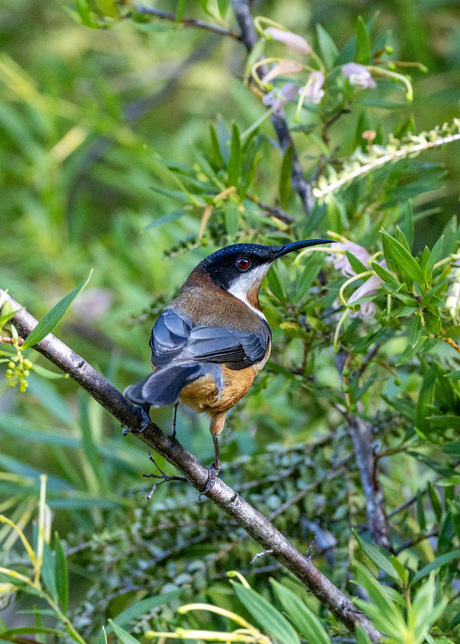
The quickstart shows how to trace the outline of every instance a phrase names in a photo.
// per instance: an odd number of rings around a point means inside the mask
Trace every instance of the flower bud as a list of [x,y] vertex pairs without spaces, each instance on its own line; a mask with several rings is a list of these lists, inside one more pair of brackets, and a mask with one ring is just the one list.
[[301,55],[306,56],[310,55],[312,51],[312,48],[306,39],[299,35],[291,32],[282,30],[274,27],[265,28],[265,35],[268,35],[272,39],[283,43],[295,52]]

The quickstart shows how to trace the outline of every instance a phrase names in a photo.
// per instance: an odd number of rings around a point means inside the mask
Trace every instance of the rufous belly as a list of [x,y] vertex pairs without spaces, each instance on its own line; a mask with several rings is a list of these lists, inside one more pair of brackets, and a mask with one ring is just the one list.
[[223,386],[219,397],[219,392],[213,377],[210,375],[200,378],[185,387],[181,392],[179,399],[182,403],[193,409],[199,413],[207,412],[212,414],[229,410],[248,392],[258,371],[258,366],[254,365],[242,370],[232,370],[222,365]]

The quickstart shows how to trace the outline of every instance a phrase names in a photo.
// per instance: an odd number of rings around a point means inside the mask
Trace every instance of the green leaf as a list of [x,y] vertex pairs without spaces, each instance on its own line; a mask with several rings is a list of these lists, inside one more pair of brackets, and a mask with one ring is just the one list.
[[213,156],[212,160],[219,168],[223,168],[225,164],[224,159],[221,152],[219,141],[216,129],[214,125],[211,122],[209,126],[210,130],[210,134]]
[[279,195],[281,208],[284,208],[291,192],[291,176],[292,172],[293,150],[293,146],[289,144],[284,154],[281,166],[279,182]]
[[367,634],[359,624],[357,624],[355,629],[356,641],[357,644],[372,644],[371,640],[370,639]]
[[429,429],[429,422],[426,418],[427,414],[427,406],[433,403],[436,381],[435,369],[430,369],[426,374],[420,389],[416,412],[416,427],[423,432]]
[[341,234],[343,230],[344,224],[346,221],[346,214],[344,211],[344,207],[343,202],[339,201],[332,195],[327,199],[327,208],[328,228],[333,231]]
[[232,132],[230,148],[230,152],[227,169],[228,181],[229,186],[237,186],[241,171],[242,163],[241,146],[239,130],[237,126],[234,122],[232,125]]
[[97,644],[108,644],[108,642],[105,628],[103,626],[99,634],[99,636],[97,642]]
[[[133,604],[114,618],[113,621],[116,625],[123,626],[127,625],[132,621],[148,613],[154,609],[162,606],[178,598],[182,594],[182,589],[180,588],[176,590],[144,599]],[[107,629],[107,633],[111,633],[112,629],[110,625]]]
[[239,228],[239,214],[238,205],[236,201],[231,199],[226,203],[225,210],[225,224],[228,235],[232,238],[235,238]]
[[244,605],[246,609],[267,633],[284,644],[300,644],[299,638],[292,626],[280,612],[268,601],[258,593],[251,588],[247,588],[241,584],[231,581],[240,602]]
[[139,640],[136,639],[111,619],[108,620],[108,621],[114,632],[116,636],[122,644],[139,644]]
[[401,284],[395,276],[386,269],[381,266],[375,262],[372,262],[372,267],[378,276],[386,283],[393,286],[397,289],[400,289]]
[[221,18],[225,18],[225,15],[228,9],[228,0],[217,0],[218,8]]
[[339,54],[337,46],[329,34],[321,25],[317,23],[316,26],[318,45],[321,57],[325,66],[326,70],[332,69]]
[[394,236],[397,241],[404,247],[405,247],[408,252],[411,250],[407,240],[404,234],[400,228],[399,226],[396,226],[395,234]]
[[378,568],[391,577],[398,578],[398,574],[391,562],[389,554],[382,548],[380,548],[376,545],[370,542],[365,541],[357,532],[353,530],[353,533],[361,548],[369,558]]
[[294,626],[301,636],[306,638],[308,642],[319,644],[331,644],[331,641],[320,621],[316,616],[293,591],[287,588],[278,582],[271,580],[270,581],[280,601],[286,614]]
[[425,337],[420,337],[417,343],[413,346],[410,340],[408,344],[402,352],[396,359],[395,366],[399,366],[405,363],[409,360],[422,348],[425,343],[426,339]]
[[0,306],[1,310],[0,319],[0,329],[4,328],[3,327],[16,313],[11,302],[8,299],[1,307],[1,299],[0,301]]
[[[87,460],[93,472],[100,489],[106,489],[107,485],[106,477],[102,465],[97,445],[94,439],[94,429],[90,417],[89,409],[90,399],[86,396],[79,396],[80,408],[80,416],[79,416],[81,432],[82,444]],[[92,491],[97,492],[97,490]]]
[[369,266],[364,265],[358,258],[348,251],[345,251],[348,259],[353,270],[356,274],[358,274],[369,271],[370,270]]
[[411,582],[411,586],[412,585],[433,571],[437,570],[443,566],[457,559],[460,559],[460,548],[453,550],[438,557],[423,568],[415,575]]
[[55,328],[75,299],[91,279],[92,269],[87,278],[80,283],[77,287],[62,299],[47,313],[33,330],[25,341],[22,346],[23,349],[33,346],[38,343]]
[[58,534],[55,532],[55,582],[57,594],[62,611],[65,614],[67,610],[69,594],[68,577],[68,570],[66,557],[61,544]]
[[423,285],[425,281],[423,273],[418,263],[408,250],[398,241],[385,232],[381,231],[382,240],[385,256],[389,267],[393,262],[403,273],[408,275],[410,279]]
[[398,560],[396,556],[392,555],[391,558],[391,562],[398,575],[398,576],[403,583],[407,583],[408,577],[409,577],[409,573],[404,567],[400,561]]
[[155,220],[149,224],[144,228],[145,231],[155,229],[165,224],[170,223],[180,218],[189,213],[189,209],[183,208],[181,209],[177,209],[170,212]]
[[356,54],[355,59],[357,63],[364,65],[368,65],[370,61],[371,51],[369,32],[368,31],[365,23],[362,17],[358,16],[357,22],[356,41]]
[[49,544],[45,541],[43,549],[43,563],[41,569],[41,577],[43,581],[45,586],[49,592],[55,602],[58,598],[55,577],[55,561],[50,548]]
[[415,315],[413,319],[410,327],[409,336],[409,344],[413,347],[415,347],[419,341],[422,331],[422,323],[420,315]]
[[33,363],[30,369],[42,377],[51,380],[56,380],[69,377],[68,375],[63,373],[57,373],[49,370],[41,366]]
[[427,489],[430,499],[432,507],[438,522],[441,522],[443,513],[440,497],[435,487],[430,483],[427,484]]
[[355,599],[354,602],[374,621],[374,625],[381,631],[395,638],[396,641],[400,641],[400,637],[405,631],[405,625],[401,614],[394,602],[388,597],[388,589],[377,581],[363,565],[359,563],[355,563],[358,583],[363,586],[369,595],[374,605]]
[[442,328],[442,321],[438,313],[432,312],[434,311],[430,309],[425,312],[424,317],[426,332],[429,334],[437,335],[441,332]]
[[453,379],[458,380],[460,380],[460,370],[455,370],[457,371],[453,371],[446,374],[445,375],[444,377]]

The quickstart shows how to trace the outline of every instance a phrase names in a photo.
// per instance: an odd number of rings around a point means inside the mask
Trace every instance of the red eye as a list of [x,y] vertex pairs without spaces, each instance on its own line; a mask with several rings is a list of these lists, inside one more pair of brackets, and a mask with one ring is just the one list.
[[249,269],[251,265],[251,261],[244,257],[243,258],[239,258],[236,263],[237,267],[241,270],[244,271]]

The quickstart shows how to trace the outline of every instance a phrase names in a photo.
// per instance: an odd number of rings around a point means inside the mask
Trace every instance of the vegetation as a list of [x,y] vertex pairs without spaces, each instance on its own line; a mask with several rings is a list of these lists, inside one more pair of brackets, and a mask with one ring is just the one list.
[[[294,2],[163,1],[161,7],[113,0],[38,3],[15,0],[0,16],[5,45],[0,58],[1,275],[0,286],[0,554],[1,642],[123,642],[209,641],[296,644],[367,643],[381,640],[393,644],[456,643],[460,636],[458,565],[460,555],[459,442],[460,412],[460,228],[457,221],[460,135],[458,78],[460,13],[456,3]],[[51,364],[43,343],[50,330],[120,390],[148,373],[150,326],[193,268],[207,254],[236,240],[272,244],[326,235],[338,242],[330,247],[315,246],[272,267],[261,291],[261,304],[273,330],[272,356],[251,390],[228,417],[221,444],[222,480],[268,519],[342,595],[324,597],[274,549],[253,534],[215,493],[198,499],[199,477],[166,449],[148,459],[146,447],[133,435],[124,436],[107,391],[83,391],[59,352]],[[178,441],[206,465],[213,457],[207,421],[179,406]],[[41,321],[29,337],[12,298]],[[151,411],[156,425],[169,428],[171,408]],[[163,436],[151,426],[143,437],[154,450]],[[191,483],[162,480],[161,474],[177,475],[169,459]],[[142,473],[159,475],[154,492]],[[84,373],[78,382],[84,386],[96,375]]]

